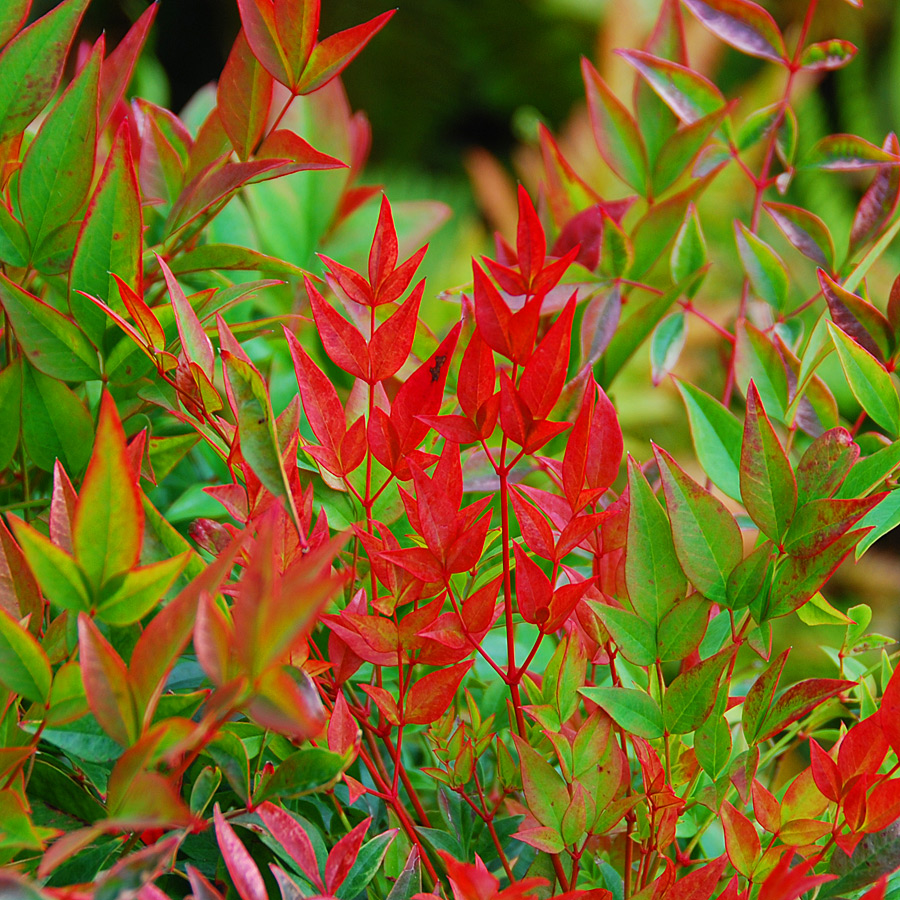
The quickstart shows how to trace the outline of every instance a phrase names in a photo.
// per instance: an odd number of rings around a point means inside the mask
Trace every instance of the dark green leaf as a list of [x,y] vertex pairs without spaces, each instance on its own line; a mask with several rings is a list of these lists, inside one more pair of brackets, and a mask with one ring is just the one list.
[[656,740],[664,735],[663,716],[656,701],[643,691],[616,687],[584,687],[579,692],[586,698],[603,708],[618,725],[627,731],[648,740]]

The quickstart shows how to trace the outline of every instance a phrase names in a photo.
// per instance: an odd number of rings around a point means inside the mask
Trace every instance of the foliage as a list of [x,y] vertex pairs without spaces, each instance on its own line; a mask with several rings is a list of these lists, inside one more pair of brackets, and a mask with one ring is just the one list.
[[[79,52],[78,74],[53,102],[86,0],[67,0],[29,26],[27,0],[0,11],[0,256],[4,338],[2,463],[6,524],[0,526],[0,884],[5,896],[32,898],[410,897],[632,897],[648,900],[896,896],[900,807],[900,677],[864,603],[842,613],[821,594],[835,570],[897,524],[900,409],[894,367],[900,351],[900,281],[886,298],[868,298],[864,278],[899,230],[900,148],[891,134],[881,148],[849,134],[825,137],[803,154],[792,99],[798,74],[846,65],[855,49],[841,40],[808,43],[816,1],[792,39],[752,0],[682,0],[687,11],[724,43],[783,70],[783,92],[741,122],[717,85],[687,65],[681,5],[667,0],[646,48],[620,52],[636,73],[633,103],[624,102],[588,62],[582,64],[598,159],[636,195],[605,201],[543,131],[545,219],[520,187],[516,239],[474,265],[457,324],[437,338],[419,321],[427,287],[415,278],[426,250],[408,247],[442,212],[421,207],[398,232],[391,204],[355,181],[366,155],[366,124],[345,109],[335,77],[387,21],[388,14],[319,41],[317,0],[238,0],[243,28],[197,131],[165,109],[122,97],[155,13],[152,7],[108,56],[102,39]],[[718,386],[679,380],[697,463],[655,446],[650,460],[625,459],[612,386],[639,348],[649,343],[654,383],[672,373],[689,324],[711,329],[723,352]],[[792,181],[805,172],[872,172],[840,254],[827,222],[789,199]],[[773,650],[772,623],[840,626],[829,677],[790,674],[789,650]],[[735,169],[749,190],[728,254],[709,260],[701,196],[712,182]],[[220,512],[196,517],[185,537],[164,505],[166,477],[202,477],[203,465],[218,474],[204,493]],[[335,255],[368,200],[379,208],[367,260],[350,265]],[[738,304],[705,312],[707,273],[738,273]],[[790,245],[808,259],[819,289],[807,298],[781,255]],[[221,272],[256,271],[292,281],[227,282]],[[297,131],[341,148],[351,165],[310,145]],[[782,234],[780,248],[759,235],[763,211]]]

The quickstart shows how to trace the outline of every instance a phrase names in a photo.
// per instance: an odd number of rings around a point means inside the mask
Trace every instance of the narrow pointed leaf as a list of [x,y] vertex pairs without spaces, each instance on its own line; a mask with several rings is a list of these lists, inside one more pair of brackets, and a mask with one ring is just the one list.
[[663,715],[655,700],[641,690],[615,687],[585,687],[578,690],[580,694],[599,706],[621,727],[630,733],[648,740],[654,740],[662,737],[664,733]]
[[783,310],[787,299],[789,283],[787,270],[784,263],[771,247],[750,231],[742,222],[735,221],[735,232],[738,249],[744,270],[756,295],[767,302],[776,310]]
[[33,635],[18,624],[4,609],[0,608],[0,682],[5,688],[35,703],[46,704],[50,695],[51,677],[50,665],[45,653]]
[[720,681],[731,658],[732,648],[727,648],[714,656],[704,660],[676,677],[666,689],[663,702],[663,713],[666,730],[673,734],[685,734],[696,730],[705,721],[712,711],[717,698]]
[[216,838],[226,867],[241,900],[267,900],[268,896],[262,876],[252,857],[222,814],[218,804],[215,805],[214,814]]
[[26,21],[32,4],[32,0],[8,0],[0,13],[0,49],[17,34]]
[[811,150],[803,162],[803,168],[816,168],[831,171],[852,171],[869,168],[887,166],[897,166],[900,162],[897,156],[859,137],[849,134],[836,134],[821,139]]
[[835,251],[832,237],[825,223],[817,216],[807,210],[793,205],[766,201],[763,205],[767,212],[793,246],[808,258],[829,270],[834,266]]
[[[877,236],[893,215],[900,200],[900,167],[892,166],[879,169],[858,205],[854,218],[850,236],[850,255],[852,256],[858,249]],[[882,145],[883,149],[895,156],[900,156],[900,144],[895,133],[890,133]]]
[[222,124],[240,160],[248,159],[262,139],[266,126],[273,95],[273,77],[254,57],[243,30],[238,35],[218,82],[217,105]]
[[749,55],[779,62],[786,62],[786,49],[782,35],[774,19],[762,6],[750,0],[684,0],[685,4],[701,23],[724,42]]
[[895,342],[893,330],[887,318],[873,305],[857,295],[850,292],[831,278],[826,272],[819,270],[818,274],[819,282],[826,300],[835,325],[873,356],[882,364],[892,355]]

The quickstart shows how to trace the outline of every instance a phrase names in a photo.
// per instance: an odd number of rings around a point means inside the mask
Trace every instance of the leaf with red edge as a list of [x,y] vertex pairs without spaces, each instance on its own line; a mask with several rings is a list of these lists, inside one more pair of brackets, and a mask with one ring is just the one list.
[[355,754],[360,742],[361,730],[352,715],[342,690],[337,695],[328,725],[327,736],[328,747],[333,752],[343,756],[351,752]]
[[834,265],[835,250],[832,237],[826,224],[817,216],[802,207],[776,202],[764,202],[763,207],[791,244],[805,256],[820,265],[830,270]]
[[632,115],[615,95],[590,62],[582,58],[582,73],[587,93],[588,106],[596,145],[605,162],[620,179],[641,193],[646,190],[647,170],[647,154],[640,131]]
[[8,0],[0,14],[0,48],[15,36],[26,23],[32,4],[32,0]]
[[395,269],[398,257],[399,245],[391,208],[386,196],[382,195],[379,215],[368,259],[368,277],[373,293],[377,298],[379,290]]
[[771,590],[771,599],[765,614],[766,619],[776,618],[790,613],[806,603],[825,583],[831,575],[868,532],[868,527],[848,532],[829,545],[825,550],[811,557],[788,557],[777,571]]
[[618,54],[637,70],[647,83],[684,123],[690,124],[719,110],[725,103],[725,98],[717,87],[705,77],[685,66],[636,50],[616,50]]
[[128,459],[124,432],[111,394],[103,393],[94,450],[76,506],[72,533],[75,556],[97,590],[113,576],[132,568],[139,559],[143,534],[143,510],[138,489]]
[[[879,169],[858,205],[856,211],[851,229],[849,251],[850,256],[876,236],[895,213],[900,197],[900,167],[893,166]],[[900,157],[900,143],[893,132],[886,137],[881,148],[893,156]]]
[[[875,775],[889,750],[889,745],[882,723],[885,717],[883,713],[877,713],[853,725],[844,736],[838,749],[837,765],[842,777],[845,789],[857,775]],[[856,684],[851,682],[849,686]]]
[[811,770],[816,786],[825,797],[834,802],[838,802],[842,793],[842,780],[840,771],[831,756],[822,749],[818,742],[811,738],[810,745]]
[[269,134],[254,155],[257,160],[285,160],[281,164],[261,169],[259,174],[250,177],[249,183],[266,180],[302,171],[336,169],[349,167],[343,161],[316,149],[294,132],[284,129],[279,129]]
[[215,831],[218,844],[227,869],[237,891],[242,900],[267,900],[268,894],[261,874],[253,859],[223,815],[217,802],[214,809]]
[[808,679],[790,687],[769,707],[759,726],[758,740],[763,741],[772,737],[790,724],[798,720],[827,700],[855,686],[856,682],[837,679]]
[[254,56],[247,41],[245,32],[241,29],[235,41],[218,82],[217,95],[217,105],[222,124],[240,160],[247,160],[261,140],[265,131],[273,96],[273,77]]
[[524,187],[520,183],[518,190],[517,258],[519,267],[526,284],[530,291],[544,264],[546,253],[546,240],[542,226],[530,197]]
[[858,499],[826,499],[812,500],[800,507],[793,519],[784,538],[784,548],[791,556],[806,557],[814,556],[822,551],[847,531],[868,512],[887,496],[885,492]]
[[318,863],[312,843],[305,830],[298,821],[285,810],[267,800],[257,808],[256,812],[260,817],[267,829],[320,892],[325,892],[325,886],[320,874]]
[[900,158],[892,152],[881,148],[855,135],[849,134],[834,134],[821,139],[809,152],[803,163],[803,168],[815,168],[831,171],[850,171],[887,166],[896,167],[900,162]]
[[803,862],[794,868],[790,868],[790,864],[793,858],[793,852],[789,851],[784,853],[778,863],[766,877],[760,888],[758,900],[795,900],[820,885],[833,880],[838,876],[831,874],[808,874],[813,867],[810,861]]
[[726,850],[732,864],[738,872],[746,877],[750,876],[761,854],[760,840],[755,828],[748,818],[730,803],[723,803],[720,815],[724,829]]
[[518,387],[519,394],[528,406],[535,418],[544,419],[549,415],[558,400],[566,379],[568,369],[570,344],[576,297],[574,293],[563,311],[547,332],[525,366]]
[[762,6],[750,0],[683,0],[686,6],[706,28],[726,43],[749,55],[783,63],[787,62],[784,40],[774,19]]
[[838,39],[832,39],[811,44],[804,48],[800,60],[800,65],[808,71],[829,71],[842,68],[850,63],[854,58],[858,49],[849,41]]
[[790,651],[789,647],[772,661],[767,668],[756,680],[748,692],[744,700],[742,712],[742,725],[746,740],[751,745],[758,743],[761,728],[766,715],[773,702],[776,690]]
[[412,348],[418,317],[418,312],[425,285],[424,278],[395,313],[377,328],[372,336],[368,350],[370,371],[366,380],[371,384],[386,380],[395,374],[406,361]]
[[123,97],[128,86],[154,20],[158,9],[158,3],[152,3],[145,10],[103,62],[101,69],[98,116],[99,126],[101,130],[105,127],[116,106]]
[[325,869],[325,883],[328,893],[333,896],[343,883],[356,861],[365,836],[372,821],[372,817],[367,817],[337,842],[329,854]]
[[405,698],[403,710],[403,719],[406,723],[417,724],[430,724],[442,716],[452,704],[462,679],[474,663],[470,661],[436,671],[427,674],[412,684]]
[[163,258],[157,255],[157,261],[163,273],[173,308],[175,319],[183,353],[188,363],[196,363],[210,381],[214,376],[215,356],[211,341],[180,285]]
[[324,298],[314,286],[307,276],[304,281],[310,300],[319,336],[327,353],[334,363],[353,376],[368,381],[370,368],[369,353],[364,337],[358,329],[339,314]]
[[832,279],[827,273],[820,269],[817,274],[834,323],[883,365],[888,357],[894,352],[895,341],[893,330],[887,318],[873,305],[857,295],[852,293]]
[[548,577],[541,569],[519,545],[515,543],[514,548],[515,563],[516,601],[518,609],[524,620],[529,623],[541,625],[548,620],[550,613],[550,605],[553,594],[553,587]]
[[703,866],[689,873],[670,885],[662,896],[661,900],[710,900],[728,864],[728,856],[722,855]]
[[147,305],[142,297],[138,294],[118,275],[113,272],[113,277],[119,290],[123,303],[150,347],[156,350],[164,350],[166,343],[165,332],[152,309]]
[[369,41],[387,22],[393,15],[396,10],[390,10],[365,23],[358,25],[335,34],[316,44],[300,77],[291,87],[297,94],[308,94],[322,87],[341,72],[361,51]]
[[[271,0],[237,0],[244,29],[250,46],[254,54],[271,75],[287,87],[292,87],[294,79],[292,75],[292,63],[282,47],[277,25],[275,9]],[[302,5],[310,14],[313,7],[318,13],[319,3],[311,3]],[[300,64],[305,65],[312,45],[308,45],[306,55],[300,56]],[[315,28],[311,39],[315,41]]]
[[78,625],[80,665],[87,701],[97,721],[106,733],[121,745],[128,746],[136,740],[139,730],[136,713],[130,690],[128,671],[123,661],[86,613],[79,613]]

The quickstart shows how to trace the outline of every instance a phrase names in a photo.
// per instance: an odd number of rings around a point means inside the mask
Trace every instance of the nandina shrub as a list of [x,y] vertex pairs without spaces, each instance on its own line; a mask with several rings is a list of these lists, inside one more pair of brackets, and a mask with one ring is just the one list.
[[[900,792],[900,678],[864,603],[842,613],[822,596],[832,572],[896,524],[900,408],[895,379],[900,287],[880,306],[856,291],[895,235],[900,159],[893,135],[879,148],[847,134],[825,138],[799,161],[791,95],[797,72],[842,66],[854,53],[845,41],[810,42],[815,0],[789,52],[775,19],[750,0],[684,0],[692,15],[724,41],[785,71],[783,94],[741,123],[713,83],[687,66],[680,6],[666,1],[647,49],[622,54],[639,71],[632,111],[586,62],[584,70],[599,157],[637,196],[604,201],[544,132],[546,221],[520,188],[516,239],[474,265],[458,325],[436,339],[418,321],[427,286],[416,278],[425,248],[402,253],[390,203],[382,197],[366,265],[322,257],[324,279],[301,273],[303,306],[268,343],[271,358],[292,363],[295,398],[276,414],[257,348],[251,357],[239,339],[275,329],[277,318],[241,323],[227,310],[249,288],[209,286],[228,265],[297,276],[296,265],[218,240],[216,217],[233,197],[253,211],[251,180],[335,164],[286,126],[299,96],[319,89],[359,51],[387,17],[319,41],[316,0],[240,0],[243,26],[202,129],[193,136],[171,112],[121,98],[153,12],[107,57],[102,43],[82,54],[79,72],[33,134],[25,129],[50,101],[86,0],[68,0],[26,29],[27,0],[0,11],[3,185],[0,297],[5,317],[3,488],[24,515],[0,528],[0,682],[4,696],[0,754],[0,887],[11,897],[391,897],[638,897],[658,900],[894,896]],[[679,381],[698,459],[679,461],[659,446],[646,461],[627,457],[614,401],[616,376],[650,335],[655,382],[673,369],[689,316],[714,332],[725,364],[701,385]],[[808,209],[772,198],[801,168],[875,170],[852,223],[848,252],[837,258],[829,227]],[[229,475],[206,489],[223,513],[194,522],[189,541],[167,522],[145,493],[198,440]],[[700,195],[730,163],[746,176],[751,213],[735,227],[735,251],[708,259]],[[773,622],[841,626],[830,677],[797,671],[773,644]],[[763,208],[793,246],[818,265],[819,293],[802,298],[778,252],[758,234]],[[741,285],[735,308],[708,310],[702,282],[712,264]],[[333,207],[344,218],[372,192],[344,183]],[[358,169],[365,143],[359,119],[340,118]],[[44,76],[13,90],[38,55]]]

